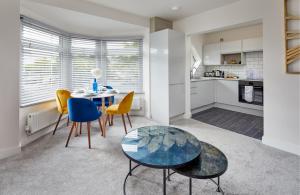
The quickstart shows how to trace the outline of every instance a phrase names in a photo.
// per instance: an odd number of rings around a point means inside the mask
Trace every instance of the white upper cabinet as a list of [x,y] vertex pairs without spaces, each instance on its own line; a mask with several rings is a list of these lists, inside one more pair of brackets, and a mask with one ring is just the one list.
[[256,38],[244,39],[242,43],[242,48],[243,52],[261,51],[263,50],[263,40],[260,36],[260,38]]
[[214,44],[212,44],[204,45],[203,50],[204,65],[220,65],[221,61],[220,48],[220,44],[218,43]]
[[236,40],[238,41],[221,42],[220,46],[221,50],[221,54],[226,54],[237,53],[241,53],[242,51],[242,41],[240,40]]

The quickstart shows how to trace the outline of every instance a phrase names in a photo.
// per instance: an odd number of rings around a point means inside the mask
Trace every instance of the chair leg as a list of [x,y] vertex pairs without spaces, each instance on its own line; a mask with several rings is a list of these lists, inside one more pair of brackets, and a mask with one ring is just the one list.
[[80,136],[82,133],[82,122],[80,122]]
[[75,128],[74,137],[77,137],[78,135],[78,125],[79,125],[77,121],[75,124]]
[[103,127],[101,122],[100,117],[98,120],[101,132],[101,136],[105,137],[105,127]]
[[89,149],[91,149],[91,145],[90,134],[90,122],[87,122],[88,138],[88,141]]
[[60,114],[60,115],[56,124],[55,128],[53,132],[53,136],[54,135],[56,131],[58,126],[63,114]]
[[127,130],[125,122],[124,114],[122,114],[122,119],[125,131],[126,135],[127,134]]
[[67,128],[69,125],[69,120],[70,122],[69,117],[68,115],[67,122]]
[[132,128],[132,126],[130,118],[128,113],[126,114],[131,128]]
[[105,128],[107,124],[107,123],[109,120],[109,114],[106,114],[105,120],[104,123]]
[[112,127],[114,124],[114,115],[112,113],[111,118],[111,122],[110,123]]
[[68,144],[73,131],[76,123],[74,122],[73,121],[72,128],[70,130],[69,134],[65,147],[68,147]]

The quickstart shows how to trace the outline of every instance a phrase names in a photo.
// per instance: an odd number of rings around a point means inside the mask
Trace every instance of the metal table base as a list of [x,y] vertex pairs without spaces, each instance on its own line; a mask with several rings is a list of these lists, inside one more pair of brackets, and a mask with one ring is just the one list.
[[[170,169],[163,169],[163,195],[166,195],[166,180],[171,181],[170,176],[176,173],[175,171],[172,173],[170,173]],[[132,176],[132,172],[138,167],[141,166],[138,164],[132,168],[132,162],[133,161],[129,160],[129,171],[124,180],[123,187],[123,194],[126,195],[126,183],[129,176]],[[217,182],[215,181],[211,178],[210,179],[216,186],[217,184],[217,192],[221,192],[224,195],[224,191],[222,189],[220,185],[220,177],[221,176],[217,177]],[[192,195],[192,179],[193,178],[189,177],[189,195]]]

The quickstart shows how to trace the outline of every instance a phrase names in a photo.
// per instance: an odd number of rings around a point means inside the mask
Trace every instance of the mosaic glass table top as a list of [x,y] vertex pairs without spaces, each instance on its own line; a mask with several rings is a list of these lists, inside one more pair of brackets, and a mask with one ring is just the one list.
[[130,159],[139,164],[155,168],[174,168],[179,167],[185,165],[195,159],[199,156],[201,152],[201,148],[200,141],[195,137],[191,134],[180,129],[168,126],[146,126],[131,131],[123,138],[122,143],[122,148],[125,155]]
[[200,142],[202,151],[200,156],[192,162],[185,166],[178,168],[174,169],[174,171],[178,173],[189,177],[201,179],[215,178],[221,175],[226,171],[228,166],[228,162],[226,157],[223,152],[222,152],[218,149],[210,144],[204,142]]

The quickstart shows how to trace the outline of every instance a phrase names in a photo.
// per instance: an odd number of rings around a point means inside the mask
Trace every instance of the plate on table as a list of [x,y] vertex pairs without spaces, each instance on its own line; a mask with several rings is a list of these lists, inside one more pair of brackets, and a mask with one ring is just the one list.
[[96,96],[98,94],[94,92],[88,92],[83,96],[88,97]]
[[79,94],[85,93],[85,90],[81,89],[79,90],[75,90],[74,93]]
[[107,94],[115,94],[119,92],[115,89],[106,89],[108,90],[104,92]]

